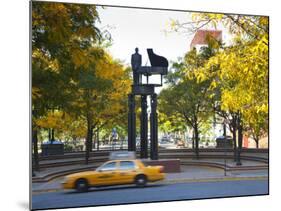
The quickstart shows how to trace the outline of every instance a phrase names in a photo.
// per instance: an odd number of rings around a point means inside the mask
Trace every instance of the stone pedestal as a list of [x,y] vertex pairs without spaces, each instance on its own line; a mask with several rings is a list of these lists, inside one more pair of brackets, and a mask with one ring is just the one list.
[[167,173],[174,173],[181,172],[180,167],[180,160],[178,159],[161,159],[159,160],[142,160],[146,165],[155,166],[159,165],[164,166],[164,172]]

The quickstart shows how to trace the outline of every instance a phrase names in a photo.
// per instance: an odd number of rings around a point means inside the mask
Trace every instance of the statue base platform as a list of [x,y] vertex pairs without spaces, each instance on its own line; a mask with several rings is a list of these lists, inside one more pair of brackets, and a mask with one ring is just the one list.
[[154,94],[154,87],[156,86],[149,84],[150,85],[145,84],[142,84],[138,85],[133,85],[132,88],[132,94],[137,95],[150,95]]
[[180,165],[180,160],[178,159],[164,159],[154,160],[146,159],[142,159],[142,160],[146,165],[155,166],[159,165],[164,166],[164,172],[167,173],[172,173],[181,172]]

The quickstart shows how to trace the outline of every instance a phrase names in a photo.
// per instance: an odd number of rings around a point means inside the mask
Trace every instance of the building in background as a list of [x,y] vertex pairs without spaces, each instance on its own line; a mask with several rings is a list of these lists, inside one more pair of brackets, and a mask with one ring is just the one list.
[[199,29],[195,34],[190,44],[190,49],[197,48],[195,49],[200,50],[201,47],[206,46],[208,45],[208,41],[211,39],[214,39],[220,42],[222,42],[222,31],[220,30],[213,30]]

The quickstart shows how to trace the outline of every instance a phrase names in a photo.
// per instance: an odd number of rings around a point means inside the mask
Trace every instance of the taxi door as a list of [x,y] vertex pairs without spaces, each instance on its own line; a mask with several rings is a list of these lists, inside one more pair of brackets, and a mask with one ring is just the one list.
[[121,161],[119,162],[118,173],[118,183],[122,184],[126,184],[133,183],[136,175],[137,173],[137,167],[134,161]]
[[117,180],[117,162],[115,161],[111,162],[106,163],[97,169],[97,173],[95,178],[93,182],[94,184],[92,185],[109,185],[116,184]]

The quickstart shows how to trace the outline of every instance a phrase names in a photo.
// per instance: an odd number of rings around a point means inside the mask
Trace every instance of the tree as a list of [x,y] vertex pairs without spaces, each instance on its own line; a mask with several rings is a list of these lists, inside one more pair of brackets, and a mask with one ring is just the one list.
[[103,53],[89,64],[89,69],[80,71],[81,76],[76,84],[75,99],[71,104],[70,110],[74,111],[86,121],[87,125],[86,148],[86,155],[85,160],[87,165],[89,159],[90,152],[93,144],[93,135],[97,129],[117,119],[120,114],[124,115],[125,100],[129,91],[130,86],[130,81],[129,76],[125,69],[119,62],[114,60],[105,50]]
[[39,123],[43,128],[51,127],[53,131],[68,133],[69,128],[65,128],[62,124],[70,126],[65,119],[61,119],[61,114],[66,114],[75,122],[74,126],[79,124],[83,121],[86,126],[86,130],[85,134],[86,138],[86,163],[88,163],[89,153],[92,147],[92,139],[94,130],[107,124],[118,116],[124,115],[124,108],[126,96],[129,89],[130,79],[127,71],[120,62],[113,59],[106,51],[104,43],[108,40],[103,38],[103,32],[94,26],[99,20],[95,5],[83,5],[56,3],[34,2],[32,14],[33,22],[32,41],[33,45],[32,62],[33,79],[32,90],[34,111],[42,107],[42,112],[36,116],[34,123]]
[[160,112],[164,113],[169,117],[176,116],[185,121],[187,125],[193,128],[195,140],[195,152],[197,159],[199,156],[199,139],[200,129],[203,123],[208,120],[211,111],[212,105],[211,101],[208,97],[209,93],[208,89],[210,85],[208,80],[199,81],[196,76],[197,69],[203,65],[207,58],[211,56],[214,53],[211,48],[207,47],[202,49],[199,53],[194,49],[187,53],[182,61],[178,63],[173,63],[174,72],[169,74],[167,78],[170,85],[167,89],[162,90],[159,96],[159,108]]
[[253,109],[251,108],[244,112],[244,117],[247,121],[245,126],[246,134],[247,135],[250,137],[252,137],[256,144],[256,148],[259,148],[259,141],[262,137],[266,137],[268,133],[268,114],[265,112],[257,112]]
[[56,110],[54,111],[50,111],[45,115],[35,120],[36,125],[37,125],[41,128],[48,130],[50,128],[52,128],[56,130],[56,137],[59,139],[65,140],[70,139],[75,140],[79,138],[80,139],[85,137],[86,133],[85,121],[82,120],[72,114],[67,113],[64,111],[60,110]]
[[185,131],[186,127],[185,129],[186,125],[184,119],[182,119],[180,115],[174,114],[175,115],[170,115],[168,116],[167,114],[159,112],[159,129],[165,133],[169,133],[180,132]]
[[[225,49],[210,59],[203,69],[203,75],[208,75],[209,80],[210,74],[214,74],[212,77],[218,79],[212,83],[213,87],[220,87],[221,97],[220,104],[223,111],[234,113],[239,113],[238,118],[243,119],[244,125],[255,126],[259,125],[265,131],[266,131],[268,115],[268,47],[262,40],[256,41],[241,43],[244,45],[237,45]],[[217,72],[211,71],[213,66],[219,67]],[[259,131],[256,127],[255,131]],[[241,137],[239,142],[242,142]]]
[[179,115],[184,120],[187,125],[193,128],[195,136],[195,151],[197,158],[199,155],[199,139],[200,127],[203,122],[207,119],[208,115],[206,110],[208,106],[208,102],[206,101],[206,97],[207,88],[202,84],[197,84],[196,80],[186,80],[178,84],[177,86],[162,90],[159,96],[159,108],[160,112],[164,113],[169,116]]
[[221,116],[228,120],[230,128],[233,134],[234,142],[234,146],[236,149],[236,130],[238,130],[238,154],[240,154],[242,143],[243,132],[253,135],[254,132],[257,139],[268,131],[268,31],[269,33],[268,17],[264,16],[252,16],[224,14],[206,13],[192,13],[192,21],[179,23],[176,19],[171,21],[171,30],[176,31],[189,32],[194,33],[199,29],[208,27],[215,28],[220,24],[233,36],[233,43],[229,46],[223,46],[216,54],[211,56],[206,63],[197,70],[196,76],[199,81],[210,81],[210,97],[215,103],[214,110]]
[[55,110],[65,108],[73,98],[73,81],[77,80],[79,74],[78,68],[89,66],[89,61],[92,57],[93,51],[88,50],[101,39],[101,32],[95,26],[96,21],[98,21],[98,15],[95,6],[89,5],[68,4],[47,2],[32,2],[32,109],[33,119],[32,128],[34,151],[34,162],[38,168],[38,140],[37,136],[39,127],[36,124],[36,119],[40,118],[45,115],[51,110]]
[[202,69],[203,71],[199,71],[200,79],[204,80],[204,76],[208,80],[212,79],[211,88],[214,90],[219,90],[219,99],[220,109],[226,114],[231,115],[230,120],[230,124],[232,127],[234,140],[236,135],[236,129],[238,129],[238,144],[242,147],[242,131],[247,132],[244,130],[255,132],[256,139],[267,132],[268,124],[268,17],[256,16],[222,15],[210,14],[208,15],[199,16],[199,20],[205,21],[209,21],[216,25],[220,22],[226,27],[236,36],[232,46],[225,47],[218,53],[209,59]]

